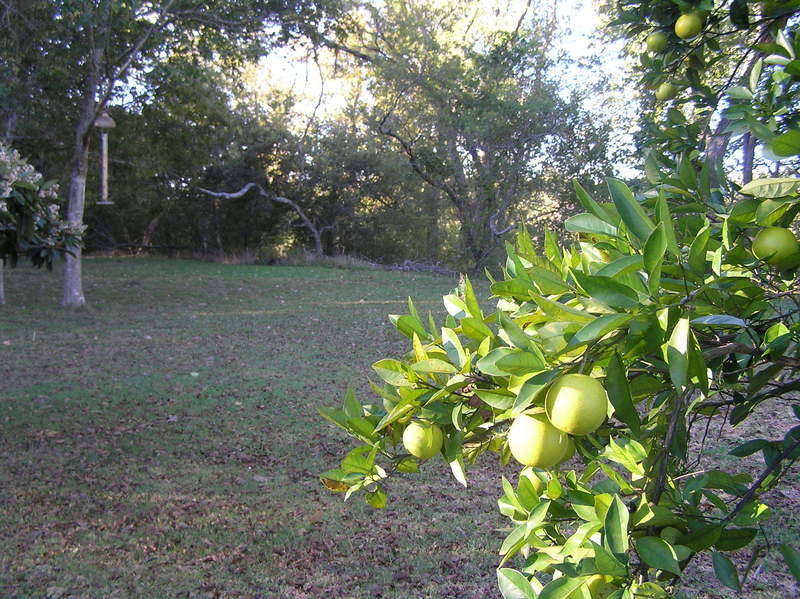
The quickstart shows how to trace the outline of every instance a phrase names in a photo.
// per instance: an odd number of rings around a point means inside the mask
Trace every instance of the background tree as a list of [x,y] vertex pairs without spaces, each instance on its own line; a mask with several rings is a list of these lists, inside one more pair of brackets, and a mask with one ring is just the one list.
[[[419,177],[442,194],[452,205],[459,225],[464,251],[472,267],[483,264],[495,245],[510,228],[510,215],[523,198],[536,196],[537,183],[550,171],[574,172],[590,179],[610,167],[606,159],[602,120],[585,112],[581,96],[561,94],[558,77],[561,73],[552,44],[557,23],[551,15],[530,10],[530,3],[509,8],[475,3],[411,3],[400,1],[386,3],[381,9],[370,8],[360,38],[351,40],[350,50],[365,60],[371,81],[370,91],[376,99],[372,117],[378,131],[392,139]],[[590,160],[576,161],[570,151],[554,153],[574,147],[576,131],[595,134],[596,155]],[[488,17],[497,8],[494,21]]]
[[[261,53],[271,42],[304,33],[318,34],[318,26],[335,4],[319,3],[222,0],[177,0],[124,2],[117,0],[97,0],[90,2],[9,2],[4,13],[6,30],[15,32],[8,36],[8,51],[3,52],[5,70],[12,76],[5,112],[7,137],[11,136],[21,117],[37,101],[29,100],[55,82],[71,104],[71,143],[63,145],[71,150],[67,217],[72,226],[81,226],[83,221],[90,135],[94,121],[116,94],[136,86],[128,77],[147,72],[164,57],[191,50],[205,57],[218,56],[239,57]],[[79,306],[85,303],[81,284],[80,255],[79,251],[67,259],[63,304]],[[48,109],[52,110],[54,96],[47,95]]]

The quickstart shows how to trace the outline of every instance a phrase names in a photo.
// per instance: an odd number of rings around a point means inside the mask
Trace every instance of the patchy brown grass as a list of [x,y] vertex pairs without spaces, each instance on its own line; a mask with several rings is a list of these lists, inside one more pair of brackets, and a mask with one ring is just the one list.
[[[375,359],[404,352],[408,346],[389,324],[386,315],[405,311],[405,298],[411,294],[422,312],[433,311],[441,322],[441,296],[455,285],[454,279],[434,275],[355,269],[266,267],[145,258],[87,259],[85,285],[90,309],[66,312],[58,307],[59,275],[23,268],[7,273],[8,303],[0,313],[0,597],[222,597],[475,599],[498,596],[494,571],[506,521],[497,511],[500,472],[513,477],[488,456],[470,471],[470,489],[464,490],[453,480],[446,465],[432,460],[420,476],[392,480],[387,510],[375,511],[356,498],[346,503],[320,486],[316,474],[336,465],[352,443],[317,415],[316,406],[337,404],[349,383],[364,401],[370,395],[365,376]],[[798,595],[772,551],[752,578],[746,596],[774,599]],[[768,533],[796,545],[798,480],[794,471],[787,495],[776,495],[777,515]],[[729,597],[715,585],[708,565],[698,560],[690,585],[701,598]],[[764,412],[756,421],[772,439],[788,424],[782,412]],[[706,443],[706,458],[717,463],[728,460],[726,442]],[[759,469],[756,458],[746,468]]]

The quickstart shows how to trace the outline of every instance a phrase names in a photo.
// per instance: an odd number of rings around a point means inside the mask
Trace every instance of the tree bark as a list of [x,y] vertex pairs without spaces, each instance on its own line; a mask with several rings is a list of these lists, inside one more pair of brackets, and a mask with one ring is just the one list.
[[753,173],[754,152],[756,143],[755,137],[749,132],[744,134],[743,143],[743,158],[742,179],[742,183],[746,184],[752,181]]
[[[84,214],[89,151],[89,133],[97,111],[95,99],[98,89],[99,66],[103,53],[103,49],[96,49],[93,53],[86,82],[79,120],[76,126],[70,174],[70,182],[68,196],[67,221],[70,227],[82,228]],[[62,305],[72,307],[83,307],[86,303],[82,287],[82,248],[76,247],[71,254],[67,254],[64,275],[64,289]]]
[[5,265],[4,261],[0,260],[0,305],[5,304],[5,294],[4,279]]
[[160,219],[164,212],[158,214],[150,221],[145,230],[143,234],[142,239],[141,246],[151,246],[153,237],[158,224]]

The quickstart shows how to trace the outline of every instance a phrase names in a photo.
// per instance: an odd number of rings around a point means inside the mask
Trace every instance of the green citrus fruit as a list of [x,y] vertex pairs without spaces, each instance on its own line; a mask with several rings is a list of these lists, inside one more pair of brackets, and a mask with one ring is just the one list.
[[698,35],[701,31],[703,27],[703,19],[701,15],[695,12],[691,13],[685,14],[678,18],[675,24],[674,29],[677,36],[682,39],[690,39]]
[[557,464],[564,455],[567,448],[567,436],[553,426],[542,413],[529,415],[523,414],[515,419],[508,432],[508,443],[512,456],[523,465],[541,468],[548,468]]
[[437,455],[443,446],[443,435],[441,429],[435,424],[419,421],[412,421],[405,429],[403,433],[403,445],[408,452],[418,458],[425,460]]
[[800,251],[800,244],[792,231],[779,227],[765,227],[757,234],[752,247],[753,254],[759,259],[780,269],[793,267],[797,262]]
[[660,53],[667,47],[668,37],[664,32],[656,31],[658,32],[651,33],[646,39],[646,46],[648,51],[656,53]]
[[679,90],[673,83],[669,82],[665,82],[660,84],[656,91],[655,95],[657,100],[661,101],[665,101],[673,98],[677,96]]
[[608,399],[604,388],[597,380],[589,376],[581,374],[568,374],[557,379],[548,391],[545,402],[546,413],[553,426],[559,430],[574,435],[584,435],[594,431],[602,424],[606,417],[608,406]]
[[567,461],[573,457],[576,451],[576,447],[574,442],[571,437],[567,436],[565,450],[564,454],[561,458],[558,463],[560,464]]

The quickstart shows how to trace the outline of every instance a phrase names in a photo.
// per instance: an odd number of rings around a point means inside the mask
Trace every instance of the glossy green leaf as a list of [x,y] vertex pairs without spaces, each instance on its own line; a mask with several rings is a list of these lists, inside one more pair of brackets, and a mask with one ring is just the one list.
[[353,418],[361,416],[361,405],[358,401],[351,387],[348,386],[343,403],[343,410],[347,418]]
[[613,201],[623,221],[631,232],[640,240],[644,241],[649,237],[655,226],[642,207],[636,200],[633,194],[626,184],[622,181],[614,178],[608,178],[607,182],[611,195]]
[[740,193],[766,199],[778,198],[790,195],[796,192],[800,187],[800,178],[792,177],[783,177],[781,178],[764,178],[756,179],[746,184],[740,189]]
[[536,599],[537,596],[532,587],[531,584],[524,574],[516,570],[508,568],[501,568],[497,570],[498,585],[503,599]]
[[408,371],[404,365],[398,361],[393,359],[383,359],[373,364],[372,367],[380,378],[391,385],[398,386],[411,386],[412,384],[408,378]]
[[754,528],[729,528],[722,532],[719,539],[714,543],[714,547],[721,551],[734,551],[743,548],[751,543],[758,533],[758,529]]
[[465,304],[470,316],[477,319],[483,319],[483,313],[481,309],[470,280],[468,276],[464,274],[464,290]]
[[597,571],[601,574],[618,577],[622,577],[627,575],[627,567],[610,552],[600,545],[594,542],[591,543],[594,550],[595,557],[594,558]]
[[609,400],[614,408],[614,416],[629,426],[635,435],[639,435],[640,425],[640,419],[634,406],[625,370],[620,355],[615,352],[609,360],[607,369],[605,385]]
[[567,231],[577,233],[583,233],[616,237],[618,234],[618,228],[589,213],[582,213],[569,218],[564,221],[564,226]]
[[450,363],[439,359],[427,359],[416,363],[411,366],[411,369],[415,372],[422,374],[454,374],[459,371],[457,368]]
[[625,256],[618,258],[605,266],[595,273],[598,276],[613,277],[630,272],[634,272],[643,268],[643,260],[641,255],[634,255],[632,256]]
[[622,327],[628,323],[634,316],[627,314],[610,314],[601,316],[585,325],[572,337],[563,351],[566,352],[587,344],[602,338],[609,333]]
[[741,590],[741,586],[736,568],[731,560],[719,552],[712,552],[712,559],[714,571],[719,581],[724,585],[737,591]]
[[443,297],[443,301],[445,308],[449,315],[453,316],[454,318],[461,319],[468,316],[469,311],[465,303],[462,299],[455,295],[450,294]]
[[667,238],[663,224],[659,223],[648,238],[645,244],[643,255],[643,262],[645,270],[652,275],[653,271],[662,261],[667,247]]
[[708,244],[710,237],[710,228],[707,225],[700,230],[691,245],[688,260],[690,268],[695,272],[702,275],[705,271],[706,254]]
[[675,552],[669,543],[658,537],[652,536],[645,536],[636,539],[635,545],[637,552],[644,562],[651,567],[666,571],[678,575],[682,574]]
[[514,394],[500,390],[493,390],[479,389],[474,392],[482,401],[494,408],[501,410],[506,410],[511,408],[517,398]]
[[465,317],[461,319],[461,332],[466,336],[477,341],[482,341],[485,337],[490,337],[494,335],[493,331],[488,327],[482,319],[470,317]]
[[442,330],[442,344],[450,360],[460,368],[463,368],[466,358],[465,352],[458,335],[451,329],[444,327]]
[[387,498],[385,493],[379,487],[375,490],[370,492],[365,493],[365,498],[368,504],[373,507],[377,509],[381,509],[385,508],[387,502]]
[[493,376],[505,376],[509,373],[497,365],[497,362],[501,359],[520,351],[513,348],[501,347],[491,351],[477,362],[476,367],[483,373]]
[[771,144],[771,149],[775,155],[785,157],[792,156],[800,154],[800,130],[792,129],[776,137]]
[[621,310],[627,310],[639,306],[640,304],[638,295],[636,291],[612,278],[599,276],[587,275],[577,271],[573,271],[572,273],[578,283],[589,296],[613,308]]
[[621,556],[626,554],[628,550],[628,532],[629,514],[627,508],[624,503],[618,495],[614,494],[610,505],[604,519],[604,525],[603,546],[609,551],[616,556]]
[[778,548],[782,555],[791,573],[796,580],[800,583],[800,552],[794,549],[784,542],[778,546]]
[[495,361],[496,369],[508,374],[517,375],[521,375],[545,369],[545,362],[538,356],[531,352],[519,350],[513,350]]
[[681,394],[686,384],[689,361],[688,349],[690,326],[688,318],[682,318],[678,320],[667,344],[666,356],[671,380],[675,389]]
[[573,592],[584,584],[588,577],[584,576],[573,577],[563,576],[550,582],[544,586],[539,594],[538,599],[568,599]]
[[532,297],[546,315],[555,321],[562,321],[582,323],[587,323],[594,320],[594,316],[586,312],[549,299],[538,295],[533,295]]
[[408,338],[412,338],[415,332],[420,338],[428,338],[429,334],[420,320],[410,315],[390,315],[390,319],[399,332]]
[[579,201],[584,208],[592,215],[599,219],[608,223],[613,226],[615,224],[609,218],[607,213],[603,209],[586,191],[577,180],[573,180],[573,186]]

